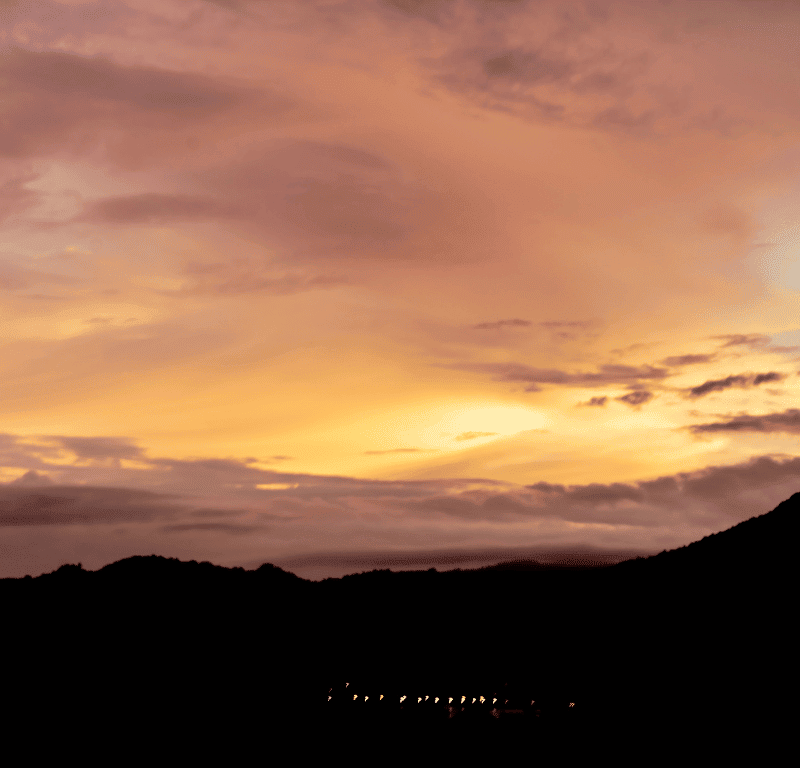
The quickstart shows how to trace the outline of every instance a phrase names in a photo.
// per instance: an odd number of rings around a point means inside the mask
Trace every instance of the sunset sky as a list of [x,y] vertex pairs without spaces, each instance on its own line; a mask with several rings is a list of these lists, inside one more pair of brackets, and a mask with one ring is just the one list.
[[155,554],[252,568],[266,560],[313,579],[378,568],[468,567],[549,551],[650,553],[680,546],[767,511],[800,489],[800,4],[786,1],[328,0],[0,0],[0,576],[38,575],[71,561],[93,570],[125,556]]

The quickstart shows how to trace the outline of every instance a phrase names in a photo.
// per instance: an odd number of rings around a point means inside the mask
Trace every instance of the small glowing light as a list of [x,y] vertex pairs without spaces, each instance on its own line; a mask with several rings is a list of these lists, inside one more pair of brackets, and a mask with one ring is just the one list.
[[480,696],[480,701],[481,703],[485,703],[485,698],[482,696]]
[[406,697],[404,694],[402,697],[401,695],[400,702],[402,703],[406,698]]
[[463,704],[466,698],[465,696],[462,696],[461,701],[462,705]]
[[422,700],[422,698],[420,697],[418,697],[418,702],[419,704]]
[[367,696],[365,696],[365,702],[367,701],[369,697]]
[[350,686],[349,685],[349,683],[346,683],[346,687]]
[[382,700],[384,696],[382,695],[380,695],[380,700]]
[[493,702],[491,703],[495,704],[497,702],[497,698],[493,698]]
[[332,697],[329,695],[328,697],[328,701],[330,701]]
[[473,697],[472,702],[473,703],[475,703],[476,699],[476,698]]
[[449,697],[448,702],[449,704],[452,703],[453,699],[453,697]]
[[353,698],[353,700],[356,700],[357,699],[357,695],[354,695]]
[[439,697],[435,697],[435,703],[438,703]]
[[569,706],[570,707],[574,707],[574,703],[570,703]]
[[426,702],[429,698],[429,696],[425,696],[425,700]]

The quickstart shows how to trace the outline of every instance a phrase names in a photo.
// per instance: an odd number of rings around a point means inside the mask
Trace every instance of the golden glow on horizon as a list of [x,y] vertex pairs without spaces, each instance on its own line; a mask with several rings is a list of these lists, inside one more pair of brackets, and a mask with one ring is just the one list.
[[522,405],[511,405],[503,403],[487,403],[483,401],[467,401],[440,406],[421,413],[415,417],[418,424],[415,428],[398,430],[398,437],[405,443],[425,448],[454,451],[488,443],[496,439],[535,429],[541,429],[550,421],[540,410]]

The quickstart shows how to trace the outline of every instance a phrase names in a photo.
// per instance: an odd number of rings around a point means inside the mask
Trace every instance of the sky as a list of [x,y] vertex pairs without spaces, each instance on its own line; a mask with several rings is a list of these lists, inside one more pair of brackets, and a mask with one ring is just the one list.
[[69,562],[94,570],[125,556],[154,554],[251,568],[268,561],[313,580],[376,568],[463,568],[546,553],[654,553],[689,543],[767,511],[800,489],[800,103],[800,3],[764,0],[564,2],[557,0],[0,0],[0,577],[35,576]]

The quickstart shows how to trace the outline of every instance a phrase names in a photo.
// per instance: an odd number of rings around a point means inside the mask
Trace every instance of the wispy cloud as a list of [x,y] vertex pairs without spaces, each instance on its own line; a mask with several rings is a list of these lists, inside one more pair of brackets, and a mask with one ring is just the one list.
[[744,414],[729,417],[724,421],[692,425],[688,429],[695,434],[735,432],[782,433],[800,433],[800,409],[791,408],[782,412],[757,415]]
[[591,399],[582,405],[585,405],[595,407],[601,407],[605,406],[608,400],[608,396],[597,396],[590,398]]
[[748,374],[732,375],[723,379],[711,380],[705,382],[688,390],[686,396],[690,398],[698,398],[706,395],[712,392],[725,390],[733,387],[738,388],[745,388],[754,387],[764,383],[777,382],[782,381],[786,378],[785,374],[774,372],[759,374]]
[[656,396],[652,392],[644,390],[637,390],[616,398],[614,398],[618,401],[634,407],[641,405],[648,402]]
[[522,319],[512,318],[513,319],[500,320],[492,322],[486,322],[478,324],[472,327],[480,330],[489,329],[496,329],[507,326],[516,327],[527,327],[531,325],[531,322]]
[[633,366],[610,364],[601,365],[596,372],[571,372],[555,369],[543,369],[516,363],[460,363],[447,366],[452,368],[471,372],[493,374],[496,381],[521,382],[529,384],[526,391],[540,391],[543,384],[577,387],[581,387],[614,384],[634,384],[641,381],[666,379],[671,373],[667,368],[658,368],[651,365]]

